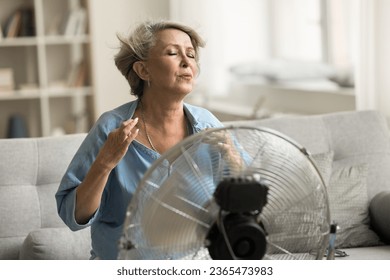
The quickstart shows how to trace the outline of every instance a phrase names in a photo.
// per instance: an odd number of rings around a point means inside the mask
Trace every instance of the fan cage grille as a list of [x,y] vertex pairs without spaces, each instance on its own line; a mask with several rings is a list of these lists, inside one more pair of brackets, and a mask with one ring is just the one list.
[[[217,184],[226,178],[256,176],[269,186],[268,202],[257,218],[267,234],[267,251],[264,259],[321,259],[328,241],[330,221],[326,189],[322,178],[313,160],[307,151],[289,137],[270,129],[238,126],[210,129],[191,136],[177,145],[158,159],[147,172],[138,187],[128,208],[120,249],[119,259],[209,259],[206,243],[207,232],[215,222],[220,209],[212,197]],[[240,166],[235,163],[238,157],[241,162]],[[231,147],[231,152],[226,152],[226,147]]]

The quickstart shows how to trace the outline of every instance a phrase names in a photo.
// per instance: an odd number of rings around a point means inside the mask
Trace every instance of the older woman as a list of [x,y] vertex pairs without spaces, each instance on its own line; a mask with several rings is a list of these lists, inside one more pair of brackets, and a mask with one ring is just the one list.
[[148,168],[163,153],[189,135],[211,127],[219,127],[223,125],[207,110],[184,103],[183,98],[192,91],[198,72],[199,48],[204,46],[204,40],[191,28],[177,23],[161,21],[163,22],[147,22],[140,25],[126,38],[120,38],[121,46],[115,60],[117,67],[128,81],[132,92],[137,99],[103,114],[90,131],[70,164],[59,187],[56,197],[59,215],[72,230],[78,230],[91,225],[92,248],[91,259],[116,259],[118,252],[118,241],[120,237],[128,204],[139,182]]

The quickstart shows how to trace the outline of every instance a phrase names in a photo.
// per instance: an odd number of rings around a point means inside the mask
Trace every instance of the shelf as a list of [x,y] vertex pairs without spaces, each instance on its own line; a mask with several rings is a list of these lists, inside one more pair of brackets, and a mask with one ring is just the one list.
[[90,87],[83,87],[79,88],[47,88],[48,96],[53,98],[58,97],[64,97],[81,96],[91,96],[92,94],[92,88]]
[[72,36],[65,36],[60,35],[56,36],[34,37],[26,37],[8,38],[4,38],[0,39],[0,47],[5,47],[26,46],[34,46],[40,44],[54,45],[69,44],[86,44],[90,41],[88,35]]
[[72,97],[77,95],[80,96],[92,96],[92,87],[83,87],[81,88],[49,88],[45,90],[39,89],[22,90],[8,91],[0,91],[0,101],[12,100],[31,99],[38,99],[43,96],[47,96],[51,98],[62,97]]
[[15,38],[4,38],[0,39],[0,47],[6,47],[25,46],[34,46],[38,44],[38,41],[36,37],[19,37]]
[[88,35],[70,36],[62,36],[57,35],[59,36],[49,36],[43,37],[44,42],[49,45],[71,44],[75,44],[73,43],[80,44],[85,44],[90,42],[89,37]]
[[[89,6],[87,0],[0,0],[0,25],[8,37],[0,37],[0,69],[3,69],[3,78],[0,91],[0,138],[5,137],[7,121],[13,115],[21,115],[28,123],[31,136],[35,137],[52,135],[53,131],[61,129],[67,133],[88,131],[93,121],[92,110],[94,94],[90,76],[90,38],[88,31]],[[70,15],[73,15],[73,20],[70,26]],[[18,24],[9,25],[13,22],[19,21]],[[31,8],[35,16],[31,17]],[[74,116],[83,116],[82,120]],[[64,25],[69,28],[63,29]],[[78,16],[74,17],[76,11]]]
[[14,91],[0,92],[0,101],[3,100],[11,100],[30,99],[37,99],[41,97],[40,90],[38,89],[33,89],[29,90],[18,90]]

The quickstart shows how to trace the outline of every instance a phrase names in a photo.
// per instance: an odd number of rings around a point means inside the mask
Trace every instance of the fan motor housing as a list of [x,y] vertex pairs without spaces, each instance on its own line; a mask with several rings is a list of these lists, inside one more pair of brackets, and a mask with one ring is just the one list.
[[[243,214],[230,214],[224,218],[224,226],[228,240],[236,258],[241,259],[246,259],[251,260],[262,259],[266,251],[266,235],[263,229],[256,221],[254,216]],[[211,257],[213,259],[225,260],[234,259],[230,252],[224,236],[221,232],[216,222],[210,230],[207,238],[209,242],[208,250]]]
[[[256,218],[267,202],[268,187],[264,183],[254,179],[253,177],[248,177],[244,178],[229,178],[224,180],[219,183],[214,193],[215,202],[220,206],[220,218],[211,228],[207,236],[209,243],[208,248],[210,255],[213,259],[262,259],[266,251],[266,235],[261,225],[257,222]],[[222,213],[226,213],[226,215],[221,215]]]

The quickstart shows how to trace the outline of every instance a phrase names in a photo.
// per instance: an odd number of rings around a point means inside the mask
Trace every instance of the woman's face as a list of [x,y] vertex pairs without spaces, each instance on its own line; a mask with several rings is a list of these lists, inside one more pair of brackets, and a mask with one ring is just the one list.
[[156,43],[150,51],[148,59],[146,63],[151,87],[160,91],[176,92],[185,95],[192,91],[197,73],[197,64],[195,58],[196,54],[189,36],[185,33],[179,30],[173,29],[166,29],[158,33]]

